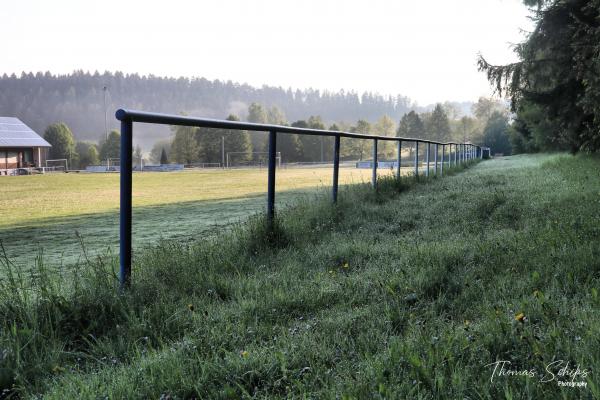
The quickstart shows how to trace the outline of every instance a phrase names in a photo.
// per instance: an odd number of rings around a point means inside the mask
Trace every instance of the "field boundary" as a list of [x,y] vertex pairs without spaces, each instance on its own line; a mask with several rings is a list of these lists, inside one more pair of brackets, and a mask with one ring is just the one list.
[[[340,156],[340,142],[342,137],[363,140],[373,140],[372,175],[371,186],[377,190],[378,146],[378,141],[391,141],[397,143],[397,168],[396,179],[400,179],[402,142],[413,142],[415,147],[414,158],[415,178],[419,179],[419,144],[426,145],[425,161],[426,165],[425,176],[429,177],[430,171],[431,147],[434,146],[434,174],[438,174],[438,163],[440,167],[439,172],[442,176],[445,161],[446,147],[448,147],[448,165],[460,165],[479,158],[483,158],[486,151],[489,156],[489,149],[470,143],[442,142],[424,139],[370,135],[349,132],[290,127],[278,125],[250,123],[213,119],[188,117],[176,115],[120,109],[114,114],[121,123],[121,150],[120,191],[120,285],[122,290],[129,286],[131,279],[132,249],[132,220],[133,122],[153,124],[186,126],[236,130],[260,131],[269,133],[268,152],[267,206],[266,214],[267,228],[272,229],[275,213],[275,181],[277,153],[277,134],[291,134],[334,137],[333,183],[332,188],[332,201],[337,203]],[[441,165],[437,162],[441,145]]]

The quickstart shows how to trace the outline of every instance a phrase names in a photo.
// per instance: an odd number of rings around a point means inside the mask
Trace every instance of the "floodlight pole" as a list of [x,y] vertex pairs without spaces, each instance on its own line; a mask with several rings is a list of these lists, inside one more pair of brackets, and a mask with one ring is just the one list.
[[104,118],[105,132],[106,140],[108,140],[107,118],[107,108],[106,101],[107,85],[103,86],[103,90],[104,110]]

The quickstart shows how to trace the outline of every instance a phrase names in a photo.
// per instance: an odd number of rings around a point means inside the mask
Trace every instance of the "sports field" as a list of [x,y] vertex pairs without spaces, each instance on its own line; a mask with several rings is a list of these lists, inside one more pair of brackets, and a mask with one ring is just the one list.
[[[88,256],[116,254],[118,245],[119,174],[81,174],[71,173],[30,176],[3,177],[0,183],[0,239],[10,259],[17,264],[25,265],[33,263],[38,255],[43,254],[45,263],[53,266],[72,263],[82,257],[84,246]],[[161,239],[191,240],[201,235],[209,235],[222,227],[236,222],[265,209],[267,169],[238,169],[234,170],[201,170],[160,173],[135,173],[133,183],[134,227],[134,243],[137,248],[152,244]],[[332,183],[332,168],[282,168],[277,170],[277,206],[282,207],[301,198],[329,191]],[[372,172],[368,169],[340,168],[340,184],[357,184],[369,182]],[[391,174],[390,170],[379,170],[380,175]],[[402,173],[409,173],[412,169],[408,168]]]

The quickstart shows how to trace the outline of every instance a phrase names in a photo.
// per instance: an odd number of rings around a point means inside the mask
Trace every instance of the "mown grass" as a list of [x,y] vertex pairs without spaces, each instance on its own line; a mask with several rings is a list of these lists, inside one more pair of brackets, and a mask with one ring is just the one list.
[[[118,251],[119,174],[80,174],[70,173],[39,176],[4,177],[0,183],[0,237],[10,258],[23,266],[34,263],[38,253],[43,252],[46,265],[60,266],[77,262],[81,255],[81,237],[89,255]],[[134,244],[137,249],[164,239],[190,240],[215,233],[216,228],[233,224],[265,209],[266,169],[214,170],[134,174],[133,190],[134,212]],[[277,206],[282,207],[304,194],[313,193],[320,188],[330,188],[332,172],[330,168],[285,168],[277,171]],[[370,179],[369,170],[342,167],[340,174],[340,184],[361,183]],[[379,170],[382,175],[390,174],[390,170]]]
[[[135,255],[132,287],[125,295],[117,295],[116,265],[98,258],[61,272],[61,279],[41,262],[25,276],[5,265],[7,277],[0,288],[0,385],[8,396],[51,398],[452,398],[599,398],[600,328],[598,288],[600,284],[600,159],[591,157],[558,155],[514,156],[480,163],[465,172],[415,185],[411,180],[382,180],[376,193],[365,187],[344,189],[337,207],[324,200],[306,201],[280,214],[273,232],[266,232],[261,218],[253,218],[232,231],[194,243],[167,242]],[[539,382],[548,364],[559,359],[588,372],[584,389],[559,387],[557,381]],[[491,377],[493,361],[510,360],[513,369],[535,369],[537,377]]]

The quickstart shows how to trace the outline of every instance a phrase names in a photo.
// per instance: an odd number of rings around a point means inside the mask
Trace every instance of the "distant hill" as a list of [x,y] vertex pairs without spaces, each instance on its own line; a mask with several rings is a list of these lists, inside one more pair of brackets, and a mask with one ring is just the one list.
[[[258,102],[268,107],[277,106],[282,110],[289,121],[307,118],[311,115],[320,115],[325,122],[343,121],[354,122],[359,119],[365,119],[373,122],[386,113],[397,122],[405,112],[416,107],[410,99],[399,94],[395,97],[369,93],[359,94],[353,91],[325,92],[311,89],[297,90],[266,86],[258,88],[229,81],[209,80],[202,78],[169,78],[119,73],[91,73],[78,71],[67,75],[54,75],[50,73],[24,73],[19,76],[6,74],[0,77],[0,115],[17,117],[41,134],[50,123],[64,122],[72,129],[77,139],[97,141],[104,136],[104,98],[103,88],[107,86],[107,120],[109,129],[119,128],[114,116],[114,111],[120,107],[168,113],[178,113],[217,118],[224,118],[232,112],[245,119],[249,103]],[[140,126],[136,128],[135,142],[148,150],[156,140],[168,135],[168,127]]]

